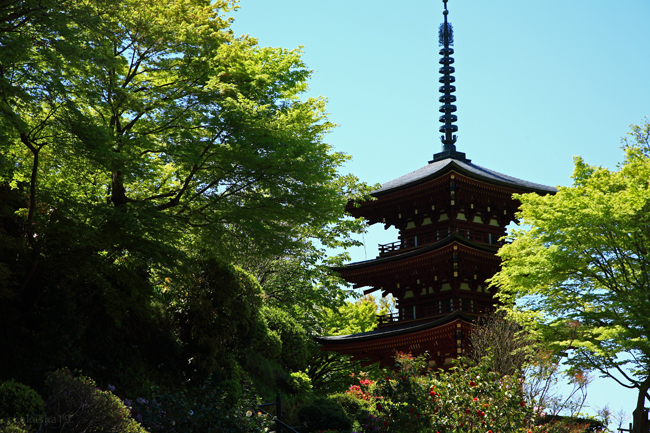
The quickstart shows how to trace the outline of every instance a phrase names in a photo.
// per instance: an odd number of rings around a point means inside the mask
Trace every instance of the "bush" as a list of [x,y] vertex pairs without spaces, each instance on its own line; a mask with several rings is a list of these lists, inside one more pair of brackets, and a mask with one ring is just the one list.
[[29,428],[39,425],[44,415],[44,403],[39,394],[27,386],[12,380],[0,384],[0,430],[4,433],[25,433],[36,428]]
[[537,421],[536,424],[540,426],[540,432],[545,433],[596,433],[603,432],[607,429],[605,423],[601,420],[593,418],[587,418],[551,415],[541,416]]
[[222,433],[255,433],[264,431],[269,424],[268,419],[259,415],[253,409],[256,402],[248,391],[239,384],[239,398],[233,403],[229,403],[230,399],[225,391],[221,388],[222,383],[215,385],[209,378],[192,388],[188,387],[178,390],[169,390],[161,388],[157,388],[145,398],[139,397],[132,402],[132,412],[136,420],[140,421],[152,433],[180,432],[185,433],[199,433],[212,431]]
[[95,382],[86,376],[74,377],[69,370],[59,370],[46,375],[46,385],[48,389],[48,401],[46,419],[43,431],[67,433],[91,432],[148,433],[131,417],[129,408],[124,405],[119,398],[108,391],[103,391],[97,388]]
[[312,392],[312,386],[311,381],[307,374],[301,371],[290,373],[289,385],[294,393],[299,396],[305,396]]
[[531,424],[534,418],[532,405],[524,401],[520,377],[503,375],[491,371],[490,359],[484,358],[482,364],[473,364],[463,359],[455,361],[455,365],[447,370],[431,371],[427,369],[427,358],[423,356],[416,359],[407,354],[399,354],[396,358],[398,370],[390,376],[378,380],[374,392],[377,397],[383,398],[375,404],[375,415],[380,418],[385,428],[383,431],[416,433],[454,431],[512,432],[537,430]]
[[350,419],[346,414],[342,406],[338,402],[333,399],[320,397],[312,400],[298,410],[298,417],[300,424],[300,430],[305,433],[309,433],[324,430],[335,430],[343,432],[349,432],[352,427],[352,423]]
[[[5,433],[29,433],[31,429],[29,429],[27,424],[21,420],[4,420],[0,419],[0,432]],[[34,431],[33,428],[31,431]]]
[[338,393],[328,396],[331,400],[335,401],[341,405],[345,412],[351,420],[360,422],[364,421],[368,414],[368,407],[363,403],[365,402],[348,393]]
[[26,417],[33,418],[41,418],[44,413],[44,402],[40,395],[35,391],[29,387],[20,383],[11,380],[0,384],[0,418],[4,419],[9,418],[22,418]]

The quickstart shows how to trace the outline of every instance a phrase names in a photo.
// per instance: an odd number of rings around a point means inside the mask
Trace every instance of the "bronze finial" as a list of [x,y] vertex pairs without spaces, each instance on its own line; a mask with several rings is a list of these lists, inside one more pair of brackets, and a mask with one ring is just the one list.
[[439,26],[439,45],[442,46],[439,52],[442,57],[439,62],[442,66],[438,71],[442,74],[438,81],[442,84],[439,88],[441,95],[438,101],[442,103],[438,111],[443,114],[439,117],[439,121],[444,124],[438,130],[444,134],[441,138],[442,145],[442,152],[434,155],[434,159],[431,162],[447,158],[451,158],[467,161],[464,153],[456,151],[455,143],[458,137],[454,134],[459,128],[454,124],[457,120],[455,113],[457,109],[454,104],[456,97],[452,94],[457,90],[453,84],[456,78],[451,74],[456,71],[452,65],[455,61],[451,55],[455,51],[449,46],[453,45],[453,28],[447,19],[448,12],[447,7],[447,0],[443,0],[444,6],[443,14],[444,18],[444,22]]

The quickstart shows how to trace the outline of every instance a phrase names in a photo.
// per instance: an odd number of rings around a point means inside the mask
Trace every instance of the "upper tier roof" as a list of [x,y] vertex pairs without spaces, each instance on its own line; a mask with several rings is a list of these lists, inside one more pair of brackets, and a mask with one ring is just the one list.
[[488,183],[507,187],[526,192],[551,193],[557,192],[556,188],[527,181],[510,176],[479,166],[468,161],[467,162],[450,158],[434,161],[419,169],[395,179],[382,184],[380,189],[372,192],[371,194],[376,197],[412,187],[438,177],[441,175],[453,170],[466,175],[470,177],[482,180]]

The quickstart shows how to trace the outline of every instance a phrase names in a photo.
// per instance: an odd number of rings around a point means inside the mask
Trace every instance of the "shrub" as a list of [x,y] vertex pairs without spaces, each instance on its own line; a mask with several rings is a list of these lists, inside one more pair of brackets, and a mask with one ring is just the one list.
[[378,380],[374,392],[383,398],[375,404],[375,413],[381,420],[385,431],[416,433],[424,432],[475,431],[511,432],[536,430],[532,424],[534,413],[530,404],[524,402],[520,377],[501,375],[490,370],[490,360],[484,358],[482,363],[477,365],[463,360],[456,361],[455,365],[447,370],[431,371],[426,369],[427,364],[425,356],[415,359],[409,356],[403,355],[397,358],[398,371],[391,376]]
[[225,391],[219,387],[224,383],[216,385],[210,380],[206,380],[192,388],[188,387],[178,390],[169,390],[161,388],[157,388],[145,398],[139,397],[132,402],[132,412],[135,418],[140,421],[152,433],[180,432],[187,433],[199,433],[212,431],[222,433],[249,433],[265,431],[269,424],[268,419],[257,414],[253,407],[257,403],[245,389],[241,390],[241,382],[239,393],[240,397],[233,403],[229,403],[230,399]]
[[44,402],[40,395],[35,391],[29,387],[20,383],[11,380],[0,384],[0,419],[15,418],[41,418],[44,413]]
[[345,393],[339,393],[328,396],[330,399],[339,403],[344,410],[350,420],[357,421],[360,423],[365,420],[368,415],[368,410],[369,406],[365,404],[365,400],[361,400],[347,392]]
[[44,413],[44,403],[40,395],[27,386],[12,380],[0,384],[0,431],[4,433],[27,433],[31,431],[35,431],[37,426],[41,423]]
[[539,418],[536,423],[540,426],[540,433],[596,433],[606,431],[606,425],[602,420],[591,418],[574,417],[553,415],[548,415]]
[[312,392],[312,387],[311,380],[305,372],[299,371],[290,373],[289,385],[294,393],[299,396],[305,396]]
[[[0,432],[5,433],[29,433],[30,430],[27,424],[21,420],[4,420],[0,419]],[[34,431],[33,429],[30,431]]]
[[324,430],[337,430],[343,432],[349,432],[352,427],[352,423],[350,419],[346,414],[342,406],[338,402],[333,399],[320,397],[311,400],[305,405],[298,410],[298,418],[300,422],[300,430],[305,433],[309,433]]
[[98,432],[147,433],[131,416],[129,408],[124,405],[119,398],[108,391],[103,391],[97,388],[95,382],[86,376],[74,377],[69,370],[59,370],[46,375],[46,385],[48,389],[48,402],[44,432],[74,433],[81,432]]

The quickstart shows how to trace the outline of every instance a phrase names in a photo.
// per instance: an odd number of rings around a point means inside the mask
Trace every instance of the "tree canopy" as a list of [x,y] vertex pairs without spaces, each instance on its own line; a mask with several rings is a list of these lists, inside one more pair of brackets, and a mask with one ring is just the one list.
[[[255,237],[259,251],[281,253],[303,241],[296,228],[321,228],[337,222],[348,195],[357,192],[355,178],[337,175],[337,168],[348,158],[323,142],[324,135],[334,126],[327,120],[323,98],[298,99],[311,73],[301,61],[299,50],[258,47],[252,37],[234,37],[224,14],[234,7],[230,1],[167,1],[152,3],[133,0],[118,2],[66,2],[45,14],[58,24],[42,30],[36,25],[24,25],[25,33],[5,33],[8,56],[3,52],[3,124],[6,136],[5,153],[14,163],[7,166],[3,178],[16,187],[20,182],[30,185],[28,223],[39,220],[38,207],[76,213],[99,208],[112,215],[115,236],[125,231],[125,224],[139,224],[153,240],[170,231],[184,231],[198,227],[214,233],[221,231]],[[318,236],[317,230],[310,230],[308,236]],[[128,211],[116,214],[118,207]]]
[[[328,265],[342,262],[344,256],[328,257],[326,248],[355,244],[350,235],[364,229],[365,223],[345,215],[347,201],[370,191],[352,175],[341,175],[338,168],[350,158],[326,143],[326,135],[335,125],[328,120],[324,97],[304,97],[311,72],[303,62],[300,49],[260,47],[254,37],[234,35],[230,27],[236,0],[26,1],[5,2],[0,7],[0,240],[0,345],[13,355],[0,360],[0,376],[21,378],[28,382],[49,369],[68,366],[96,375],[121,365],[132,365],[154,375],[167,373],[202,379],[239,362],[254,352],[283,372],[302,369],[324,308],[337,308],[346,296]],[[240,365],[228,370],[236,377]]]
[[499,253],[503,260],[503,268],[491,281],[499,287],[499,299],[513,306],[520,319],[534,318],[535,321],[521,320],[558,351],[568,353],[567,362],[576,369],[593,369],[617,381],[622,386],[639,390],[633,430],[639,433],[643,427],[643,409],[645,400],[650,398],[650,316],[650,169],[649,148],[650,124],[646,123],[632,128],[632,139],[624,142],[625,160],[614,170],[589,165],[579,157],[575,158],[574,183],[569,187],[560,187],[556,195],[541,196],[529,194],[516,196],[522,203],[519,217],[521,225],[531,228],[515,230],[511,235],[512,243],[504,246]]

